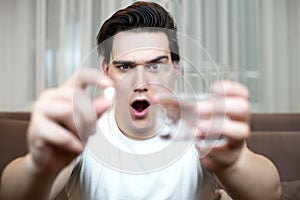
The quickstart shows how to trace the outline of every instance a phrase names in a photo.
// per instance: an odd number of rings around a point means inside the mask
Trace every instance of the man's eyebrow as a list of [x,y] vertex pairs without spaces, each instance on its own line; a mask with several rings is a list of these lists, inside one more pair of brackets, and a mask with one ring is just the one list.
[[167,59],[168,61],[169,57],[166,55],[161,55],[163,56],[159,56],[156,58],[152,59],[146,62],[149,63],[156,63],[163,59]]
[[[112,63],[112,64],[117,65],[136,65],[137,63],[130,61],[114,60]],[[163,59],[167,59],[168,61],[169,57],[166,55],[162,55],[148,61],[145,62],[148,63],[156,63]]]
[[134,65],[134,62],[129,61],[125,61],[119,60],[120,61],[116,60],[112,62],[112,64],[117,65]]

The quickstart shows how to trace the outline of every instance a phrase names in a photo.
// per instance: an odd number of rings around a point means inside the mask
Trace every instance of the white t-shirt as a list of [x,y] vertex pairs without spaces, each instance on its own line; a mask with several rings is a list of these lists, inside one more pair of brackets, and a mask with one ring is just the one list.
[[98,129],[97,133],[91,136],[87,142],[85,150],[79,158],[76,166],[70,178],[66,187],[66,191],[69,199],[122,200],[142,200],[140,199],[155,200],[165,199],[184,200],[201,199],[206,200],[213,199],[213,194],[214,190],[212,180],[212,175],[201,168],[198,156],[198,152],[192,144],[164,140],[158,136],[147,140],[133,140],[123,135],[119,129],[116,123],[113,110],[102,116],[98,123]]

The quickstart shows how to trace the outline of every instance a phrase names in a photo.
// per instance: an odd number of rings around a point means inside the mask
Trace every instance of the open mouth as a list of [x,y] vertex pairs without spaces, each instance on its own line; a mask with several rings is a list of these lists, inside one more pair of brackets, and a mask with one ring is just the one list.
[[150,103],[146,100],[135,100],[131,105],[132,108],[134,112],[135,116],[140,117],[144,116],[147,112],[150,105]]

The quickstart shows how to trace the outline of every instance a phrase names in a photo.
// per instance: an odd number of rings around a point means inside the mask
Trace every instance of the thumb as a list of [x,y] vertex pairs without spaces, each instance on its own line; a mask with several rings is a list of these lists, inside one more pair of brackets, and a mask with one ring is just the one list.
[[112,100],[108,100],[107,98],[103,97],[99,97],[98,99],[94,100],[94,108],[97,118],[98,118],[105,112],[112,107]]

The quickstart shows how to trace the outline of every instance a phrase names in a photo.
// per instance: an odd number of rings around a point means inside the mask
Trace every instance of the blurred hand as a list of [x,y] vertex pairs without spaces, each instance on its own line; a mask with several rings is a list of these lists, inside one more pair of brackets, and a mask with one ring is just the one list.
[[[237,163],[239,159],[245,151],[242,151],[247,148],[244,141],[249,137],[250,133],[250,127],[249,129],[248,119],[250,111],[248,98],[249,94],[248,90],[242,85],[238,83],[229,81],[224,81],[215,84],[212,88],[213,93],[218,96],[222,106],[210,105],[207,101],[204,106],[199,106],[201,118],[199,126],[199,133],[202,137],[206,135],[209,130],[215,128],[210,126],[209,120],[212,115],[222,114],[226,111],[227,118],[225,118],[221,127],[216,131],[220,131],[220,136],[227,139],[227,143],[223,146],[213,147],[208,149],[204,149],[196,145],[200,153],[200,160],[203,167],[211,171],[217,172],[220,171],[225,170]],[[208,151],[203,154],[206,156],[201,156],[201,152]],[[203,116],[205,116],[207,120],[203,120]]]
[[72,76],[67,82],[60,87],[53,89],[46,90],[35,103],[32,112],[31,120],[28,131],[28,140],[29,150],[28,159],[32,168],[41,172],[58,172],[67,165],[77,156],[81,153],[84,147],[81,138],[85,139],[95,132],[97,118],[104,112],[111,107],[111,102],[103,97],[100,97],[93,102],[86,93],[85,88],[90,85],[96,85],[103,88],[113,85],[112,81],[106,77],[102,76],[101,71],[90,68],[83,68]]

